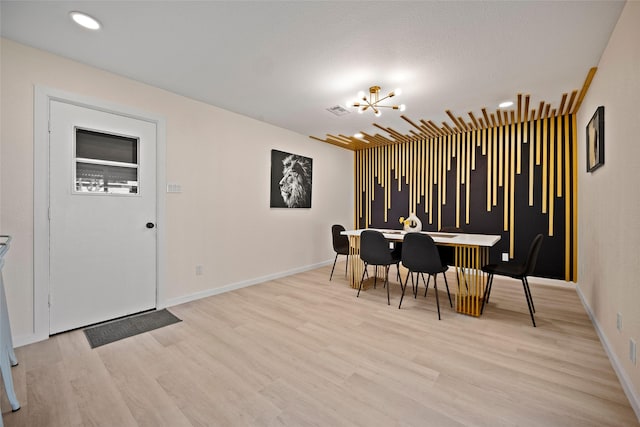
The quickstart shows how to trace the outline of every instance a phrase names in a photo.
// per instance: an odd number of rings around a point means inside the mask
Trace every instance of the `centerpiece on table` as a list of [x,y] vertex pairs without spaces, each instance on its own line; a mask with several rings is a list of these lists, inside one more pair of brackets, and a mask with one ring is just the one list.
[[405,219],[404,217],[400,217],[399,220],[400,223],[403,224],[404,231],[409,232],[420,232],[422,229],[422,224],[419,218],[413,212]]

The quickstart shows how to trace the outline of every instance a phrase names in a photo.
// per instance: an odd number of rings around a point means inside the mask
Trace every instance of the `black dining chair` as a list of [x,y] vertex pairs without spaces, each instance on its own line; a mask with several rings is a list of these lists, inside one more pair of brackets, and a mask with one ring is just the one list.
[[331,227],[333,248],[336,253],[334,260],[333,266],[331,271],[330,280],[331,281],[334,271],[338,255],[346,255],[345,274],[346,277],[349,258],[349,240],[347,236],[341,234],[345,229],[342,225],[336,224]]
[[[390,266],[395,264],[398,269],[400,258],[397,252],[392,251],[389,247],[389,243],[381,232],[374,230],[364,230],[360,236],[360,257],[364,264],[364,269],[357,295],[358,298],[362,287],[364,277],[367,272],[368,265],[381,266],[385,266],[385,279],[384,284],[387,289],[388,306],[390,301],[388,275]],[[377,276],[374,273],[374,290],[376,286]]]
[[[437,274],[442,273],[445,281],[448,296],[451,307],[453,306],[445,273],[448,269],[448,266],[442,262],[438,249],[432,237],[426,234],[418,233],[409,233],[404,236],[402,255],[402,263],[409,271],[404,286],[401,282],[402,294],[398,308],[400,309],[410,276],[413,284],[413,273],[416,273],[416,280],[414,292],[414,298],[417,294],[419,276],[421,276],[425,285],[425,297],[431,276],[434,278],[434,286],[439,320],[441,319],[437,284]],[[424,280],[424,273],[428,273],[429,277],[427,281]]]
[[533,326],[536,327],[534,316],[535,309],[527,277],[532,274],[535,267],[543,239],[543,234],[538,234],[532,241],[526,260],[523,262],[512,261],[502,262],[495,264],[490,264],[482,267],[482,271],[488,274],[488,278],[484,294],[480,313],[482,314],[485,306],[489,301],[494,275],[507,276],[516,279],[521,280],[528,306]]

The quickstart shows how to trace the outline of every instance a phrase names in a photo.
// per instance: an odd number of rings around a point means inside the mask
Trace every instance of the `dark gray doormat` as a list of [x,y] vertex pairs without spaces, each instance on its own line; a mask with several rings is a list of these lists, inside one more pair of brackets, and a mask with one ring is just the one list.
[[121,339],[129,337],[156,329],[182,321],[165,309],[134,315],[124,318],[104,323],[83,329],[91,347],[94,348],[117,341]]

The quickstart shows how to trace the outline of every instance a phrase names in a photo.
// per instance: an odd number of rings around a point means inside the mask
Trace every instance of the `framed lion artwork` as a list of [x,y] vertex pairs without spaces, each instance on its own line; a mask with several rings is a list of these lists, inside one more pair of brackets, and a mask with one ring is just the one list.
[[307,157],[271,149],[271,185],[270,208],[311,208],[312,180],[312,159]]

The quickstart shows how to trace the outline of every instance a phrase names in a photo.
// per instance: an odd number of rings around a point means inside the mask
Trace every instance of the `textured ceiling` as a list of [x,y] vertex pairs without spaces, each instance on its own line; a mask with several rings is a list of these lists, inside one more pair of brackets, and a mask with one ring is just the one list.
[[[625,3],[617,1],[399,2],[355,2],[301,1],[295,2],[191,1],[1,1],[1,36],[303,134],[324,138],[328,134],[352,135],[359,131],[374,134],[380,131],[373,123],[407,134],[413,127],[395,111],[386,110],[381,117],[354,112],[338,117],[325,109],[337,105],[346,106],[347,99],[377,83],[385,92],[401,86],[403,94],[393,99],[408,106],[405,115],[412,120],[452,121],[446,110],[457,116],[486,107],[494,112],[499,102],[509,99],[516,101],[516,94],[530,94],[532,106],[543,100],[557,108],[562,94],[581,88],[590,68],[596,66]],[[87,12],[102,22],[104,28],[96,33],[77,27],[67,15],[72,9]]]

